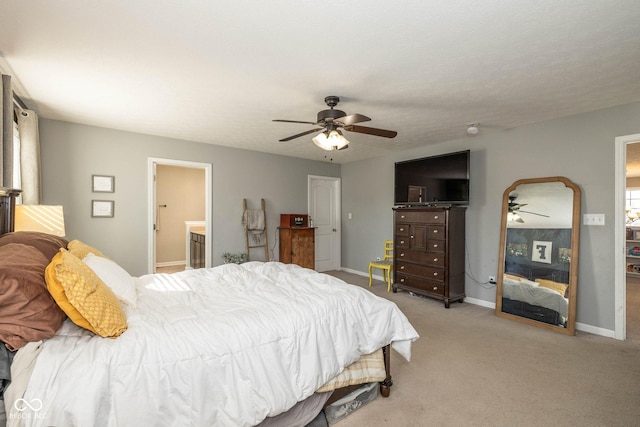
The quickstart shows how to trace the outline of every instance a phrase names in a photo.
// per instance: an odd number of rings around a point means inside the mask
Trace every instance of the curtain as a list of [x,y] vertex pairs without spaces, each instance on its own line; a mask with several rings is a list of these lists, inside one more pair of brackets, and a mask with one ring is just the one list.
[[40,157],[40,146],[37,114],[31,110],[22,110],[17,114],[18,120],[18,130],[20,141],[20,166],[22,190],[22,204],[27,205],[39,205],[41,196]]
[[11,87],[11,76],[2,74],[2,83],[0,86],[0,139],[0,144],[1,148],[0,153],[0,187],[12,188],[13,164],[13,93]]
[[[16,107],[18,127],[19,145],[19,164],[14,155],[18,157],[18,152],[14,152],[14,96],[11,86],[11,76],[2,74],[0,89],[0,187],[15,188],[20,184],[22,192],[22,204],[35,205],[40,204],[41,192],[40,163],[40,148],[38,122],[38,115],[33,111]],[[14,173],[20,172],[20,179],[21,183],[15,182],[13,178]]]

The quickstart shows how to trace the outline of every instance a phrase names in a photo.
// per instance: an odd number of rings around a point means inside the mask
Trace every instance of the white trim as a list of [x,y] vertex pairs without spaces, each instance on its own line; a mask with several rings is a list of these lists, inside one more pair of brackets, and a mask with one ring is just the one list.
[[464,301],[464,302],[488,308],[495,311],[495,306],[497,305],[493,302],[483,300],[465,296]]
[[165,165],[185,167],[189,168],[204,169],[205,173],[205,220],[206,224],[205,239],[205,267],[211,267],[212,251],[212,163],[207,163],[195,162],[161,158],[148,157],[148,224],[148,272],[153,273],[155,269],[156,256],[155,251],[155,233],[153,228],[155,221],[155,191],[154,178],[155,164]]
[[180,261],[173,261],[157,263],[156,266],[156,268],[161,267],[171,267],[175,266],[186,265],[186,261],[184,260]]
[[607,329],[597,327],[590,325],[580,323],[576,321],[576,330],[583,332],[589,333],[606,337],[611,338],[615,338],[615,331]]
[[626,340],[626,263],[625,259],[626,245],[625,203],[626,175],[626,144],[634,142],[640,142],[640,134],[633,134],[615,138],[615,219],[615,234],[614,279],[615,283],[614,306],[615,312],[614,316],[615,322],[614,338],[621,340]]

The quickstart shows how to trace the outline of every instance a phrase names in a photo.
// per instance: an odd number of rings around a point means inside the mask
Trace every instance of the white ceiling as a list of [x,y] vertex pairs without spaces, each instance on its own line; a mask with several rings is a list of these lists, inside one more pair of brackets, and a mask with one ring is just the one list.
[[[0,69],[12,75],[16,91],[41,117],[312,159],[343,163],[466,136],[466,124],[479,121],[481,132],[497,131],[540,121],[640,101],[640,3],[636,0],[535,1],[493,0],[321,1],[234,1],[68,0],[62,1],[0,0]],[[345,132],[352,145],[346,150],[329,154],[312,145],[311,135],[283,143],[277,140],[313,128],[303,124],[274,123],[271,119],[315,120],[318,111],[326,108],[323,99],[330,94],[343,98],[338,107],[349,114],[360,113],[373,119],[363,125],[399,131],[395,140]]]

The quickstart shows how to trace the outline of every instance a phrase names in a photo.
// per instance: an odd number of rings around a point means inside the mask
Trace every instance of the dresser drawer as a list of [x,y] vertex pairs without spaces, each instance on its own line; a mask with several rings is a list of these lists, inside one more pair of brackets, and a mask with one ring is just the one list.
[[396,224],[395,232],[396,236],[409,236],[409,224],[403,223],[401,224]]
[[445,284],[442,282],[434,282],[410,276],[404,274],[398,273],[396,279],[395,277],[395,282],[402,286],[405,286],[417,289],[422,291],[441,296],[445,296]]
[[427,238],[430,239],[439,239],[443,240],[446,238],[445,233],[445,226],[443,225],[428,225],[427,228]]
[[405,212],[398,210],[396,214],[397,216],[396,218],[397,222],[413,222],[433,224],[445,224],[445,215],[444,211],[440,211],[414,212]]
[[419,252],[402,249],[402,250],[397,251],[396,257],[398,261],[407,261],[416,263],[420,264],[424,264],[441,267],[444,267],[445,263],[445,257],[443,253],[435,252]]
[[429,239],[427,242],[427,251],[444,253],[446,248],[446,241],[444,240]]
[[445,272],[443,268],[435,267],[424,265],[420,265],[398,261],[397,263],[396,270],[398,273],[402,273],[419,276],[432,280],[441,282],[445,280]]

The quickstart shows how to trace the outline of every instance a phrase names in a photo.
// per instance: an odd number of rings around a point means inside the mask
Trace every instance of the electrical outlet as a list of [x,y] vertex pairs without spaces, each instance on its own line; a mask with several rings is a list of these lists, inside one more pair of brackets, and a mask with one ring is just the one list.
[[496,280],[495,276],[491,276],[490,274],[489,279],[489,283],[492,284],[496,284]]
[[377,261],[381,261],[381,257],[377,257],[376,260]]

